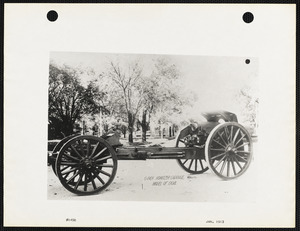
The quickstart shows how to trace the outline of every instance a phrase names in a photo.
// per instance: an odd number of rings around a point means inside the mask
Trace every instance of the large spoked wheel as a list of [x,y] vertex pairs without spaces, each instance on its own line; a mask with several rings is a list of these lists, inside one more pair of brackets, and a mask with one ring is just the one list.
[[79,136],[73,138],[63,145],[56,160],[56,172],[59,179],[63,186],[68,190],[76,194],[88,195],[102,191],[112,182],[116,174],[117,168],[117,159],[115,150],[110,146],[111,145],[102,138],[91,136]]
[[[200,158],[192,159],[177,159],[178,164],[186,171],[192,174],[201,174],[205,172],[209,169],[208,165],[205,160],[205,159],[198,157]],[[187,147],[188,140],[190,139],[192,134],[187,134],[186,136],[182,137],[178,136],[176,142],[176,147]]]
[[[71,139],[77,136],[80,136],[77,134],[73,134],[75,135],[68,136],[64,138],[58,143],[55,146],[52,152],[53,157],[57,158],[57,154],[64,144]],[[55,165],[56,167],[56,161],[51,164],[52,165],[52,169],[55,174],[56,175],[57,175]]]
[[252,157],[252,142],[251,137],[247,130],[241,125],[237,123],[233,122],[224,123],[217,126],[213,129],[209,135],[205,145],[205,153],[206,159],[210,168],[215,174],[223,179],[227,180],[235,178],[240,176],[246,171],[250,164]]

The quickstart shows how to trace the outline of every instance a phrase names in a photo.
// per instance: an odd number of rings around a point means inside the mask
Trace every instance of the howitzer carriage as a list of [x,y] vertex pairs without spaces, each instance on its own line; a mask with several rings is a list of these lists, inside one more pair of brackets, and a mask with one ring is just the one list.
[[252,157],[252,143],[250,134],[243,126],[238,123],[236,115],[229,112],[221,111],[223,112],[207,113],[202,115],[208,120],[197,125],[199,126],[191,125],[181,130],[176,139],[176,147],[123,147],[118,138],[113,133],[99,137],[83,135],[66,137],[57,144],[50,159],[54,172],[57,176],[64,187],[68,190],[76,194],[87,195],[99,192],[106,188],[113,180],[116,174],[118,160],[135,160],[158,159],[176,159],[181,167],[186,171],[192,174],[200,174],[210,169],[218,176],[225,180],[233,179],[240,176],[246,171],[250,164]]

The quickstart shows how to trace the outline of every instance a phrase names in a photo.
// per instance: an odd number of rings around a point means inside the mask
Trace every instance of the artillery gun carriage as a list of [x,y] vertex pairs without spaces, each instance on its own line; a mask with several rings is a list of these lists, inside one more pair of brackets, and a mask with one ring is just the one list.
[[225,111],[209,113],[203,114],[207,121],[199,123],[198,125],[192,124],[181,130],[177,136],[176,141],[176,147],[123,147],[118,138],[114,133],[107,134],[100,137],[84,135],[72,135],[61,140],[54,148],[49,160],[54,172],[64,187],[71,192],[82,195],[88,195],[100,192],[109,186],[116,175],[118,160],[135,160],[158,159],[176,159],[181,167],[186,171],[192,174],[200,174],[205,172],[209,169],[224,180],[228,180],[236,178],[244,174],[250,164],[252,157],[252,141],[249,132],[239,123],[235,114]]

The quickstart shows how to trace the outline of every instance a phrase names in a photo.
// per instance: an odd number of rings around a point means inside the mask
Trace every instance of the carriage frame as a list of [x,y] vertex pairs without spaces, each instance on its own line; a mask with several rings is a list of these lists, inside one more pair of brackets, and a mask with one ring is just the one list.
[[238,123],[236,115],[233,113],[225,111],[220,112],[206,113],[203,114],[207,121],[200,123],[196,126],[192,124],[181,130],[177,136],[176,141],[176,147],[165,147],[155,146],[145,147],[141,146],[133,147],[123,147],[115,133],[110,133],[99,137],[87,135],[72,135],[61,140],[54,148],[49,160],[55,174],[66,189],[73,193],[81,195],[88,195],[98,193],[108,187],[116,176],[118,160],[136,160],[159,159],[175,159],[184,170],[191,174],[201,174],[205,172],[209,169],[219,177],[224,180],[228,180],[236,178],[245,173],[251,162],[253,153],[251,136],[245,127]]

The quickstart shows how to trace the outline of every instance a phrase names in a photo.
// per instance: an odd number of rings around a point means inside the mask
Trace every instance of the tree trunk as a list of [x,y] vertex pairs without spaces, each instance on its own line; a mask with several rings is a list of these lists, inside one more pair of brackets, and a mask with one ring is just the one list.
[[68,136],[73,134],[73,126],[74,126],[73,122],[68,119],[64,119],[62,122],[62,127],[61,132],[64,136]]
[[128,139],[129,143],[133,143],[133,133],[129,128],[129,134]]
[[135,119],[132,113],[130,112],[128,112],[128,133],[129,131],[128,141],[129,143],[133,143],[133,130]]
[[146,135],[148,128],[148,124],[146,120],[147,112],[145,109],[143,112],[141,125],[142,129],[142,142],[145,142],[146,140]]
[[126,138],[126,129],[123,128],[122,131],[124,138]]

